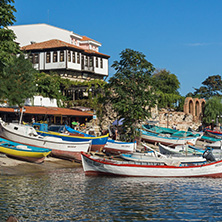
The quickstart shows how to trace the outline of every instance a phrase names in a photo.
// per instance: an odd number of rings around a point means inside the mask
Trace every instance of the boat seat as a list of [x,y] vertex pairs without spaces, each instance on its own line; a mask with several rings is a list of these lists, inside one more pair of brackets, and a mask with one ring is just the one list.
[[17,145],[16,148],[19,149],[27,150],[31,150],[31,149],[24,145]]

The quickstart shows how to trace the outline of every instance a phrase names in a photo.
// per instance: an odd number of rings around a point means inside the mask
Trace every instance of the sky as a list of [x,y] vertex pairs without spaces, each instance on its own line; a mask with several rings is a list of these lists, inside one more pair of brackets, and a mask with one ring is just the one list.
[[179,91],[183,97],[190,92],[194,92],[194,88],[199,88],[207,77],[214,75],[221,75],[222,71],[222,0],[86,0],[82,1],[78,0],[38,0],[34,1],[30,0],[15,0],[15,7],[18,12],[14,13],[16,20],[15,25],[19,25],[45,23],[51,25],[68,30],[80,35],[84,35],[93,39],[101,43],[100,52],[110,56],[109,63],[109,77],[113,76],[115,73],[111,66],[115,60],[120,61],[120,52],[127,48],[135,50],[143,53],[148,61],[151,62],[156,69],[166,69],[171,73],[176,75],[180,83],[180,87]]

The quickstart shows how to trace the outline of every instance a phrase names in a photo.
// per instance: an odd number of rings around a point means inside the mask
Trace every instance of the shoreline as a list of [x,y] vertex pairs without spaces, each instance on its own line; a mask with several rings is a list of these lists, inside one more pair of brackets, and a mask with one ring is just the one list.
[[81,167],[81,164],[73,161],[66,160],[50,157],[46,157],[43,163],[39,164],[27,162],[7,157],[6,155],[2,154],[0,154],[0,176],[5,175],[16,175],[16,176],[20,175],[24,175],[36,173],[41,173],[48,172],[52,171],[56,169],[68,168],[72,168]]
[[[7,157],[5,154],[0,153],[0,176],[7,175],[17,176],[20,175],[26,175],[36,173],[44,173],[52,171],[56,169],[82,167],[81,163],[77,163],[73,161],[67,160],[51,157],[46,157],[43,163],[39,164],[27,162]],[[201,147],[203,148],[205,144],[205,142],[201,141],[197,141],[196,147]],[[153,148],[158,150],[158,146],[152,145],[154,144],[148,144]]]

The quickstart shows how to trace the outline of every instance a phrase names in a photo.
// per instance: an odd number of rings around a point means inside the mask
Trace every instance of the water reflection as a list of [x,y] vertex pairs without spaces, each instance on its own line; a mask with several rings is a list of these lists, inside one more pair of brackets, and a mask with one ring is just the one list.
[[0,176],[0,221],[5,221],[9,215],[14,214],[21,221],[145,221],[150,220],[158,221],[165,220],[178,221],[215,221],[222,220],[220,213],[222,205],[222,193],[220,187],[222,179],[194,179],[140,178],[102,177],[86,177],[81,168],[73,168],[71,169],[60,169],[53,172],[24,176]]

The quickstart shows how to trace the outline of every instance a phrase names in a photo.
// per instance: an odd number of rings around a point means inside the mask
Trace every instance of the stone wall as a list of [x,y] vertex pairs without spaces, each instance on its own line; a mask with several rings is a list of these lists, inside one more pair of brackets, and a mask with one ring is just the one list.
[[184,112],[169,111],[166,109],[161,109],[158,113],[157,115],[155,110],[155,115],[150,118],[149,121],[156,121],[159,123],[156,125],[163,127],[172,128],[174,124],[178,130],[187,130],[189,127],[195,130],[196,130],[201,123],[201,121],[199,120],[194,120],[194,118],[192,114],[187,114]]
[[[194,130],[199,129],[197,128],[201,125],[201,121],[200,119],[196,119],[192,114],[183,112],[169,111],[167,109],[163,109],[159,110],[158,111],[157,107],[151,109],[151,118],[146,121],[156,121],[158,126],[172,128],[174,124],[178,130],[188,130],[189,127]],[[99,124],[99,122],[97,119],[97,124],[101,125],[102,129],[102,130],[106,130],[110,124],[111,125],[116,119],[116,115],[111,108],[109,105],[104,107],[104,111],[108,114],[102,118],[102,122]],[[148,122],[144,122],[145,125]]]

